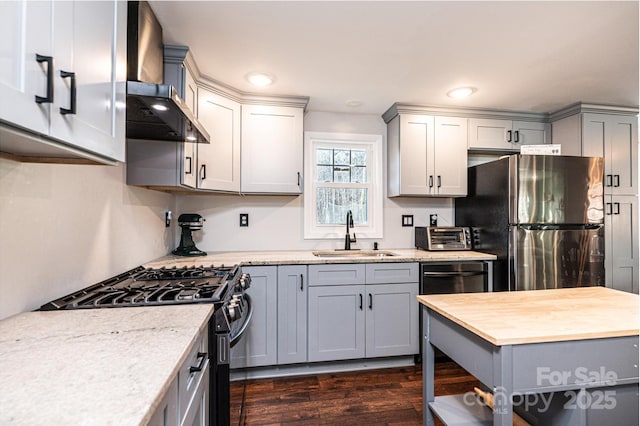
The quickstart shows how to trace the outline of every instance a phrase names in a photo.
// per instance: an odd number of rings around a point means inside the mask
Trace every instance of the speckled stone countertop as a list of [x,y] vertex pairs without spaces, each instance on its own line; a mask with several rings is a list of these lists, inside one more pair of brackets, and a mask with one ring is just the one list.
[[395,256],[380,257],[370,256],[342,256],[320,257],[315,256],[312,251],[257,251],[235,252],[209,252],[207,256],[193,257],[185,257],[169,255],[145,264],[146,267],[178,267],[198,265],[212,265],[216,266],[241,264],[247,266],[307,264],[354,263],[395,262],[462,261],[478,260],[483,261],[496,259],[496,255],[472,251],[428,251],[416,249],[381,249],[380,251],[391,251]]
[[206,327],[213,310],[212,304],[192,304],[187,305],[38,312],[27,312],[0,321],[0,425],[135,425],[148,423],[200,332]]

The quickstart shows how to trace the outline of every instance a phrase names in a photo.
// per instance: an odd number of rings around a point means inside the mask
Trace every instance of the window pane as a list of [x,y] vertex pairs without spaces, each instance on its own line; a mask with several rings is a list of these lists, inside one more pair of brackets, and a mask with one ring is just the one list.
[[334,182],[350,182],[350,168],[348,167],[339,167],[337,166],[333,168],[333,176]]
[[333,164],[332,158],[333,160],[333,150],[331,149],[326,149],[318,148],[316,152],[317,165],[318,164],[330,165]]
[[317,188],[316,199],[317,197],[317,223],[323,225],[330,225],[345,224],[347,210],[352,211],[355,224],[366,224],[368,220],[367,214],[368,200],[368,192],[366,188]]
[[350,155],[351,151],[349,150],[340,150],[336,149],[335,151],[334,149],[334,164],[339,165],[349,165],[351,164],[350,159]]
[[361,166],[356,166],[351,169],[351,182],[358,183],[367,183],[366,178],[366,168]]
[[353,150],[351,151],[352,157],[352,165],[366,166],[367,164],[367,152],[362,150]]
[[317,181],[320,182],[333,182],[333,167],[331,166],[317,166]]

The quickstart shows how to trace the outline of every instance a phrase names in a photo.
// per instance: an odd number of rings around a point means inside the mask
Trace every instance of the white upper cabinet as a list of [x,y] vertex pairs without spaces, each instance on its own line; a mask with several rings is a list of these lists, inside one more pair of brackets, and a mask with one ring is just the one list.
[[466,196],[467,180],[467,119],[463,118],[413,114],[399,114],[387,123],[388,196]]
[[241,185],[241,191],[247,193],[301,194],[303,186],[302,178],[303,170],[303,107],[293,107],[258,105],[242,105]]
[[[47,57],[52,58],[52,26],[53,6],[52,2],[18,1],[1,1],[0,6],[0,14],[3,18],[0,27],[0,100],[0,119],[41,134],[49,134],[49,112],[51,104],[47,102],[36,103],[36,96],[47,98],[49,63]],[[53,85],[50,91],[53,97]],[[37,55],[44,56],[37,60]],[[52,66],[51,73],[55,71]]]
[[84,151],[90,159],[124,160],[125,132],[126,3],[116,1],[22,2],[0,2],[0,12],[4,18],[0,41],[1,60],[8,63],[0,67],[0,97],[12,100],[0,104],[0,119],[13,126],[65,143],[52,150],[52,143],[41,143],[40,148],[32,142],[22,144],[4,135],[2,149],[17,155],[61,157],[66,153],[75,158]]
[[482,150],[509,151],[519,150],[522,145],[528,145],[545,144],[550,142],[550,124],[541,122],[517,121],[497,119],[469,118],[469,149]]
[[198,118],[209,134],[210,138],[210,144],[197,144],[197,188],[202,189],[235,192],[240,191],[240,104],[230,99],[221,96],[201,87],[198,91]]

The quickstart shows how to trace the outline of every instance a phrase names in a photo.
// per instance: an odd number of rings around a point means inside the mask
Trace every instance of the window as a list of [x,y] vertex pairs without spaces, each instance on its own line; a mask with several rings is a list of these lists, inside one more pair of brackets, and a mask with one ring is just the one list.
[[383,195],[382,184],[382,138],[378,135],[346,134],[305,132],[305,168],[306,172],[304,197],[305,215],[305,239],[323,239],[344,238],[346,232],[345,225],[347,211],[352,210],[355,228],[351,231],[361,238],[382,238],[382,199]]

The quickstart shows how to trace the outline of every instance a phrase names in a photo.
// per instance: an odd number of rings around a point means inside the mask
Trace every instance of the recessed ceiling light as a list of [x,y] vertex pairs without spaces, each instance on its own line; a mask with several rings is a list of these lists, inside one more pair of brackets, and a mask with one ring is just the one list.
[[462,98],[469,96],[474,93],[476,89],[472,87],[460,87],[450,90],[447,94],[447,96],[457,99]]
[[161,104],[155,104],[151,105],[153,109],[154,109],[158,111],[167,111],[168,109],[169,108],[165,105]]
[[246,75],[246,79],[253,85],[257,87],[265,87],[271,85],[275,81],[274,77],[268,74],[262,73],[251,73]]
[[362,101],[354,99],[350,99],[352,100],[347,100],[345,103],[346,106],[351,107],[358,107],[362,105],[363,103]]

